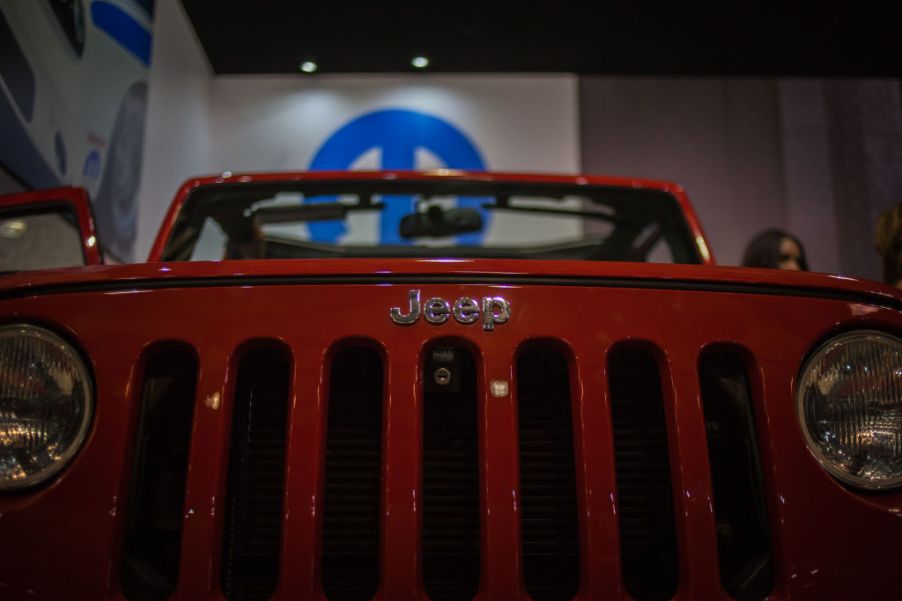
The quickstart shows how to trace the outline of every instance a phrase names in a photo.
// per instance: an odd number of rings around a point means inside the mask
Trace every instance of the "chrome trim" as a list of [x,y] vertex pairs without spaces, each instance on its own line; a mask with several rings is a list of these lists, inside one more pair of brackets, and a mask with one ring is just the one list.
[[[483,331],[493,331],[496,324],[501,324],[505,323],[510,319],[511,313],[511,306],[509,302],[501,297],[484,297],[482,300],[483,326]],[[495,311],[496,308],[501,310],[497,314]]]
[[409,309],[409,313],[405,315],[400,307],[392,307],[390,310],[390,316],[393,322],[400,325],[410,325],[416,322],[419,318],[421,309],[420,304],[420,296],[421,292],[417,289],[413,289],[408,292]]
[[461,297],[456,300],[453,306],[453,314],[457,322],[464,324],[471,324],[478,320],[480,315],[480,305],[478,301],[469,297]]
[[435,297],[425,301],[423,312],[425,320],[432,324],[441,324],[446,322],[451,316],[451,306],[449,302],[439,297]]

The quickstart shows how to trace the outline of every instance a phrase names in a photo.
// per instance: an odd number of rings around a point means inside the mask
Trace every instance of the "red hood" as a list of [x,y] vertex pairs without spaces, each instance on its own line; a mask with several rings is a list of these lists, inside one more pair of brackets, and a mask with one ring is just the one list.
[[294,279],[344,277],[391,280],[441,276],[465,279],[474,277],[516,281],[539,280],[548,283],[559,280],[563,283],[577,283],[581,280],[606,280],[629,286],[630,282],[643,283],[643,287],[659,282],[664,287],[673,287],[681,283],[796,289],[800,295],[818,292],[822,293],[872,295],[874,302],[896,303],[902,300],[902,291],[873,281],[838,275],[791,272],[775,270],[711,266],[570,261],[474,259],[301,259],[297,260],[260,260],[156,263],[98,266],[11,274],[0,278],[0,293],[16,290],[89,286],[98,284],[127,286],[131,284],[153,282],[158,285],[170,281],[198,280],[198,285],[203,285],[205,280],[264,279]]

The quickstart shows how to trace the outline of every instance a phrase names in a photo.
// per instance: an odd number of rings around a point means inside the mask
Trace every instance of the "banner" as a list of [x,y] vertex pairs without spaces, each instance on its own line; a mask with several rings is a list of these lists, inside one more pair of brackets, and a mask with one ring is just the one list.
[[91,196],[100,237],[105,253],[114,260],[131,261],[137,225],[136,197],[140,176],[147,98],[147,79],[151,52],[153,0],[0,0],[0,165],[7,174],[26,188],[44,188],[63,185],[85,186]]

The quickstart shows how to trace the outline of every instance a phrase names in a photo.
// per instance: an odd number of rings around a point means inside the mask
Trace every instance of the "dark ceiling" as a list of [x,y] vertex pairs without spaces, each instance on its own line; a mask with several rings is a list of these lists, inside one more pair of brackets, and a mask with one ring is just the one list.
[[672,2],[669,8],[641,8],[639,1],[627,4],[596,2],[590,10],[564,2],[521,2],[513,8],[495,3],[420,3],[418,7],[398,7],[377,3],[358,8],[282,0],[235,2],[220,0],[181,0],[217,73],[296,73],[301,62],[312,57],[324,73],[400,73],[413,71],[409,60],[418,53],[431,58],[430,72],[566,72],[584,74],[766,75],[895,76],[902,74],[902,12],[896,2],[858,3],[860,7],[839,9],[823,2],[804,8],[781,7],[769,10],[757,3],[689,10]]

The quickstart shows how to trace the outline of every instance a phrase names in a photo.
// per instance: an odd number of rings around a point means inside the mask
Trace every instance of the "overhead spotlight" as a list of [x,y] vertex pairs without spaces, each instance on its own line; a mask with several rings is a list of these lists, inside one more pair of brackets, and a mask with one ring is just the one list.
[[303,73],[311,74],[317,71],[318,67],[317,63],[311,60],[306,61],[302,62],[299,68]]
[[421,55],[419,55],[414,57],[411,61],[411,65],[417,69],[424,69],[429,66],[430,62],[428,58]]

